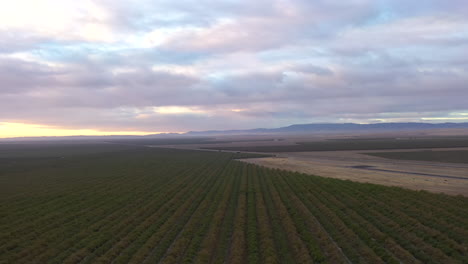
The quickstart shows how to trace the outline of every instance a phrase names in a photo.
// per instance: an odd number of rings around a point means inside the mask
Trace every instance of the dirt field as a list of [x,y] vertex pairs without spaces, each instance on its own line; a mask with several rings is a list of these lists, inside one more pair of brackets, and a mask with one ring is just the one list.
[[[425,190],[433,192],[468,196],[468,164],[444,163],[431,161],[398,160],[366,155],[362,153],[427,151],[431,148],[419,149],[376,149],[369,150],[318,151],[300,152],[265,152],[261,154],[270,154],[276,157],[247,159],[243,161],[264,166],[335,178],[393,186],[398,186],[418,190]],[[431,130],[426,131],[391,133],[335,134],[331,135],[318,134],[310,135],[269,135],[249,137],[250,136],[220,137],[214,141],[226,141],[233,140],[233,142],[223,143],[217,143],[166,145],[157,147],[164,147],[186,149],[195,149],[207,151],[220,151],[216,149],[237,152],[234,147],[265,147],[278,146],[279,148],[297,145],[297,142],[309,141],[322,143],[327,140],[333,139],[330,144],[336,144],[336,140],[356,140],[356,142],[368,142],[367,139],[379,138],[383,140],[402,137],[409,137],[419,140],[434,136],[457,136],[464,139],[468,134],[468,130]],[[432,150],[468,150],[468,147],[459,148],[438,148]],[[454,139],[449,137],[449,141]]]
[[[365,155],[365,151],[322,151],[316,152],[274,153],[276,157],[249,159],[243,161],[269,167],[295,171],[327,177],[394,186],[398,186],[418,190],[425,190],[433,192],[441,192],[449,194],[460,194],[468,197],[468,164],[459,164],[432,162],[417,161],[395,160]],[[420,151],[418,150],[403,150],[406,151]],[[401,152],[402,150],[393,150]]]
[[425,151],[413,152],[390,152],[370,153],[367,155],[372,155],[374,156],[392,159],[403,160],[410,160],[443,162],[456,163],[468,164],[468,150],[460,150],[438,151],[429,151]]

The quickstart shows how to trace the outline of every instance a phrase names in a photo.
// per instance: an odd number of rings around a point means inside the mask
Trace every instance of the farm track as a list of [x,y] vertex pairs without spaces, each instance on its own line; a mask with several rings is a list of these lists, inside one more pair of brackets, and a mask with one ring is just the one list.
[[468,180],[468,177],[461,177],[444,175],[432,174],[424,173],[412,172],[404,171],[392,170],[375,168],[374,166],[362,165],[358,165],[356,166],[350,166],[350,168],[367,170],[376,171],[388,172],[400,174],[405,174],[422,176],[433,177],[442,178],[455,179],[464,180]]
[[[2,181],[7,183],[10,176],[12,184],[0,188],[11,188],[1,196],[0,217],[0,263],[257,263],[468,263],[468,198],[327,178],[262,167],[236,160],[250,155],[240,153],[202,152],[153,148],[103,154],[93,158],[77,157],[71,170],[64,165],[52,170],[45,163],[43,167],[34,166],[21,172],[3,175]],[[20,177],[28,178],[28,184],[21,184]]]

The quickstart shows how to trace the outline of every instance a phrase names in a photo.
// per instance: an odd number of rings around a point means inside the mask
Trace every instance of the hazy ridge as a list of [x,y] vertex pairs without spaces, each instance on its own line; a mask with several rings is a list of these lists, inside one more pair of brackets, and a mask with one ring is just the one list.
[[257,135],[280,134],[299,134],[345,132],[384,132],[411,131],[437,129],[468,129],[468,122],[460,123],[432,123],[409,122],[405,123],[384,123],[368,124],[346,123],[328,123],[306,124],[295,124],[288,126],[276,128],[260,128],[241,130],[219,130],[197,131],[191,131],[184,133],[172,133],[152,134],[143,136],[127,135],[92,136],[80,136],[38,137],[20,137],[0,139],[2,141],[22,140],[26,141],[35,140],[70,140],[93,139],[121,139],[144,138],[161,138],[211,136],[232,135]]

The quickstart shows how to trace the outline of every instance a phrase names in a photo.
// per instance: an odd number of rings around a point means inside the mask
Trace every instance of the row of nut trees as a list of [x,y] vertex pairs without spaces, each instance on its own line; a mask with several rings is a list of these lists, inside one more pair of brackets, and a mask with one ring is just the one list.
[[101,155],[77,157],[70,161],[55,161],[52,167],[46,163],[27,170],[0,174],[4,188],[11,188],[2,197],[0,221],[0,263],[423,263],[468,263],[468,198],[407,190],[399,188],[357,183],[259,167],[236,160],[237,154],[145,149]]

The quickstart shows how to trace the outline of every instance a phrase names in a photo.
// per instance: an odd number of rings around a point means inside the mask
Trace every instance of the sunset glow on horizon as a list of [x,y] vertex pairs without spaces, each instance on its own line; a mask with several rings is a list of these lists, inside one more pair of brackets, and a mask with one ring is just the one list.
[[163,132],[154,132],[132,131],[101,131],[89,129],[67,129],[57,128],[46,126],[34,124],[10,123],[0,123],[0,138],[32,137],[44,137],[48,136],[52,137],[71,136],[96,136],[119,135],[139,135],[158,134]]

